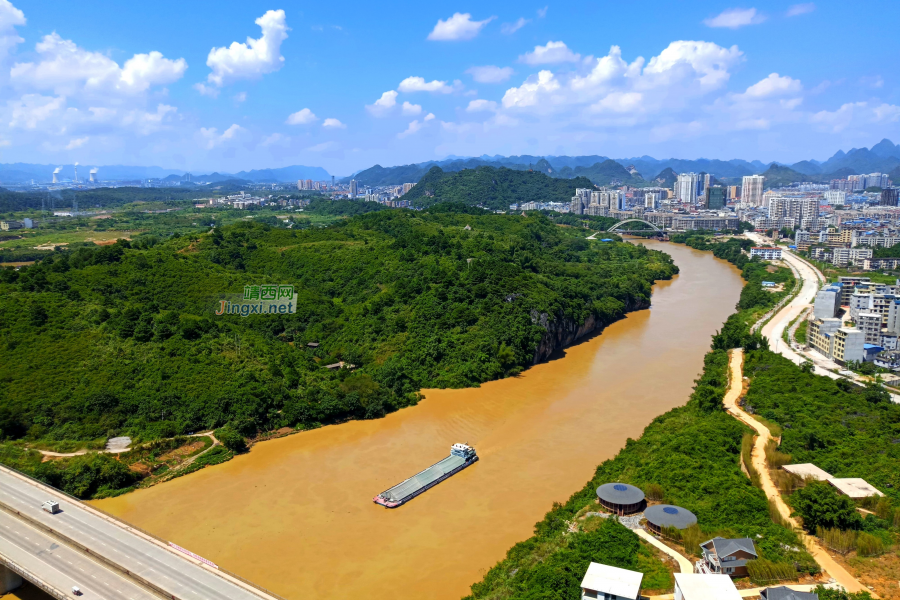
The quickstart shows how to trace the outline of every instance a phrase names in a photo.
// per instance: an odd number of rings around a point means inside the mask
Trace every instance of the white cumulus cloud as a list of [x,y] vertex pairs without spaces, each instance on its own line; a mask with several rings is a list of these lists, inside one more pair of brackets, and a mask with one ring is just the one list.
[[423,124],[416,120],[411,121],[406,130],[397,134],[397,137],[401,139],[417,132],[422,128]]
[[304,108],[299,111],[293,113],[287,118],[286,123],[292,125],[300,125],[312,123],[318,119],[314,113],[308,108]]
[[53,90],[56,94],[71,95],[82,93],[100,95],[116,94],[125,95],[146,92],[151,86],[169,84],[181,78],[187,68],[187,62],[182,58],[171,60],[166,58],[159,52],[155,51],[145,54],[136,54],[121,66],[104,54],[83,49],[70,40],[65,40],[55,32],[43,37],[35,46],[39,61],[15,63],[10,72],[11,82],[17,86],[25,86],[42,90]]
[[398,91],[390,90],[383,93],[382,96],[371,105],[366,105],[366,109],[371,114],[377,117],[387,116],[397,104],[396,100],[398,95]]
[[26,20],[23,12],[15,7],[7,0],[0,0],[0,61],[4,58],[10,50],[20,43],[25,42],[17,33],[15,27],[26,25]]
[[485,26],[495,18],[493,16],[481,21],[473,21],[470,13],[457,13],[445,20],[439,19],[432,32],[428,35],[427,39],[434,41],[454,41],[469,40],[475,37],[481,30]]
[[466,73],[471,75],[476,82],[483,83],[500,83],[510,78],[514,70],[510,67],[501,67],[490,65],[484,66],[475,66],[468,69]]
[[405,100],[402,106],[402,113],[405,115],[414,116],[420,114],[422,111],[422,106],[420,105],[411,103]]
[[337,119],[335,118],[326,118],[323,122],[322,126],[326,128],[345,129],[346,125]]
[[623,60],[621,49],[613,45],[607,55],[594,60],[588,73],[555,73],[548,69],[530,77],[520,86],[508,89],[501,103],[505,109],[528,109],[546,113],[563,109],[570,111],[573,105],[585,105],[593,113],[620,113],[641,114],[677,110],[691,104],[690,99],[723,87],[730,77],[730,70],[742,60],[743,55],[737,47],[724,48],[710,42],[694,41],[675,41],[648,62],[641,56],[630,63]]
[[787,76],[781,76],[777,73],[772,73],[766,78],[748,87],[744,93],[738,96],[748,99],[756,99],[795,94],[802,92],[802,85],[800,81]]
[[581,59],[581,55],[573,52],[568,48],[564,42],[549,41],[545,46],[535,46],[534,50],[519,57],[520,61],[530,65],[536,65],[551,64],[567,62],[576,62]]
[[434,80],[430,82],[426,82],[424,78],[416,76],[405,78],[398,86],[398,90],[405,93],[416,92],[427,92],[447,94],[454,91],[454,87],[449,85],[444,81]]
[[280,69],[285,60],[280,51],[281,44],[287,37],[288,28],[286,22],[284,10],[270,10],[254,21],[262,30],[261,38],[255,39],[248,37],[246,43],[232,42],[231,46],[214,48],[209,53],[206,64],[212,70],[206,81],[219,87],[240,79],[254,79]]
[[9,123],[9,128],[18,128],[35,129],[38,124],[59,114],[65,109],[66,101],[65,97],[53,97],[36,94],[27,94],[9,103],[11,111],[11,119]]
[[218,129],[214,127],[208,128],[200,128],[200,135],[205,142],[206,149],[213,149],[226,143],[234,139],[240,134],[246,130],[237,124],[233,124],[219,135]]
[[79,148],[85,145],[89,140],[89,136],[84,137],[76,138],[70,140],[68,144],[65,147],[66,150],[71,150]]
[[758,24],[765,21],[766,17],[758,12],[755,8],[742,9],[738,8],[726,10],[714,17],[706,19],[702,22],[709,27],[716,28],[726,28],[737,29],[744,26]]
[[498,105],[496,102],[482,99],[471,100],[465,111],[472,113],[488,111],[496,111]]

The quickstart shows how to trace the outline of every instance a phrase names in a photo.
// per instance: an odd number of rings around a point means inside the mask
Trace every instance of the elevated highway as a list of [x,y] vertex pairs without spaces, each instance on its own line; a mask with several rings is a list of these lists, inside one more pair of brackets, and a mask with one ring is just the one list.
[[[83,599],[184,600],[280,600],[278,596],[204,562],[112,517],[10,469],[0,466],[0,584],[8,588],[14,587],[18,576],[26,579],[56,598],[75,598],[71,587],[81,588]],[[42,509],[42,504],[49,500],[58,501],[61,511],[53,515]]]

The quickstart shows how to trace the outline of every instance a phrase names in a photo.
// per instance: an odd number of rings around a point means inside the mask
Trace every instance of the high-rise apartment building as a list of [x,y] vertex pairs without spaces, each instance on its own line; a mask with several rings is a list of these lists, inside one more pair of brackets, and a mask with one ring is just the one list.
[[700,176],[695,173],[683,173],[678,175],[675,185],[675,195],[677,200],[684,203],[696,204],[698,197],[698,186],[701,182]]
[[733,201],[740,197],[740,186],[727,186],[727,198]]
[[724,209],[726,201],[725,196],[726,190],[724,187],[717,185],[712,186],[708,187],[707,186],[703,204],[705,208],[713,210]]
[[762,206],[765,177],[761,175],[752,175],[750,176],[744,176],[742,180],[741,199],[743,204],[754,206]]
[[353,178],[350,182],[349,198],[354,199],[358,196],[358,182]]
[[792,218],[796,219],[797,224],[803,227],[802,223],[806,220],[818,217],[819,213],[819,201],[815,198],[800,198],[776,197],[769,200],[768,212],[768,216],[773,219],[782,218]]
[[882,190],[879,205],[886,206],[896,206],[900,205],[900,189],[891,187],[887,187]]
[[414,182],[412,183],[404,183],[402,186],[402,193],[405,194],[412,190],[412,188],[417,184]]
[[588,188],[577,188],[575,197],[573,195],[570,205],[570,213],[580,215],[585,214],[585,210],[589,205],[591,201],[591,194],[592,190]]

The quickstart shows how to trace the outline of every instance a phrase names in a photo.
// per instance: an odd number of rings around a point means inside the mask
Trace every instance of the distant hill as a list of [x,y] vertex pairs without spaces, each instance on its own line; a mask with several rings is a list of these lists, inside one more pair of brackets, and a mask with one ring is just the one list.
[[799,182],[807,181],[811,180],[809,176],[794,170],[791,168],[773,163],[769,168],[761,174],[765,176],[765,185],[767,188],[784,186]]
[[568,179],[553,178],[543,173],[510,169],[505,167],[495,168],[486,166],[454,172],[446,172],[434,165],[421,179],[415,187],[403,197],[417,207],[426,207],[441,202],[458,202],[473,206],[480,206],[494,210],[508,210],[511,203],[542,202],[570,202],[576,188],[593,187],[590,181],[583,177]]
[[889,173],[900,164],[900,147],[893,144],[890,140],[884,139],[870,149],[862,148],[854,148],[847,152],[839,151],[828,160],[821,164],[821,173],[832,173],[842,170],[846,171],[851,170],[856,174],[865,174],[875,172]]
[[320,167],[313,167],[298,165],[278,168],[244,171],[237,172],[232,176],[239,179],[245,179],[254,182],[286,182],[309,179],[316,181],[328,180],[332,177],[326,170]]
[[791,165],[791,169],[800,173],[811,175],[816,175],[821,174],[821,166],[818,164],[811,161],[802,161]]
[[650,184],[666,187],[673,187],[677,180],[677,174],[671,167],[667,167],[654,177]]
[[900,186],[900,166],[899,166],[889,173],[889,177],[893,180],[895,186]]
[[631,174],[621,163],[608,159],[603,162],[594,164],[588,167],[579,166],[574,168],[564,167],[553,176],[563,178],[586,177],[594,184],[607,187],[617,180],[618,185],[626,184],[636,186],[646,186],[647,182],[642,177]]
[[[670,185],[675,181],[675,174],[684,172],[709,173],[724,181],[737,181],[743,176],[763,173],[773,164],[739,159],[724,160],[714,159],[658,159],[648,156],[612,159],[601,155],[571,156],[547,156],[519,155],[513,156],[483,155],[476,158],[451,157],[446,160],[391,167],[375,166],[357,173],[354,178],[364,185],[393,185],[418,181],[432,166],[440,166],[444,173],[477,168],[481,166],[504,167],[516,170],[532,169],[555,178],[586,176],[599,185],[607,185],[611,179],[624,179],[624,174],[610,163],[618,163],[626,173],[626,167],[633,165],[642,176],[645,184],[661,177]],[[877,172],[889,173],[900,165],[900,147],[885,139],[870,148],[852,149],[848,152],[838,150],[828,161],[806,160],[795,163],[788,168],[805,176],[801,180],[810,181],[828,180],[854,174]],[[642,185],[630,175],[624,182],[633,185]]]
[[[454,159],[442,161],[434,161],[386,168],[379,165],[358,172],[352,176],[342,179],[341,183],[347,183],[354,178],[360,185],[379,186],[400,185],[404,183],[416,183],[433,167],[438,166],[445,172],[455,172],[467,169],[475,169],[482,166],[490,166],[495,167],[504,166],[511,169],[520,170],[528,170],[530,163],[524,163],[513,162],[503,156],[501,161],[489,160],[484,158]],[[520,158],[535,159],[532,164],[544,160],[538,157],[515,157]]]

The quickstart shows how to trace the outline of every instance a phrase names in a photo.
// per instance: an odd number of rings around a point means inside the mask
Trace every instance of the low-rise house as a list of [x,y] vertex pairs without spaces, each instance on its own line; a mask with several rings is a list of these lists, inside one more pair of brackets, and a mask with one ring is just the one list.
[[723,574],[702,574],[674,573],[675,587],[674,600],[740,600],[741,597],[730,577]]
[[894,351],[886,351],[879,352],[874,358],[874,363],[876,367],[883,368],[896,371],[896,370],[900,370],[900,352]]
[[619,568],[607,565],[591,562],[581,584],[581,600],[591,599],[612,600],[637,600],[641,597],[642,573]]
[[747,568],[747,561],[757,559],[758,555],[752,540],[748,538],[727,539],[720,537],[716,537],[706,542],[702,543],[700,547],[703,553],[703,559],[697,562],[697,568],[700,573],[715,574],[724,574],[734,577],[743,577],[748,575]]
[[760,591],[760,596],[761,600],[819,600],[818,594],[811,592],[796,591],[784,586],[766,588]]
[[752,247],[750,253],[751,257],[759,256],[763,260],[781,260],[782,256],[782,249],[777,247]]
[[24,225],[22,223],[15,221],[0,221],[0,230],[4,231],[8,231],[23,228]]

